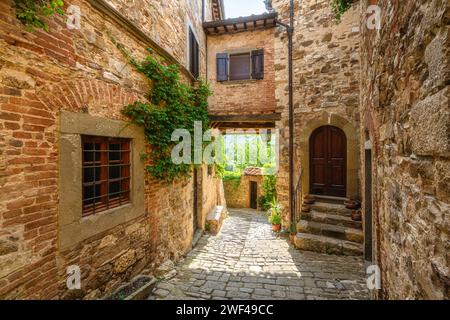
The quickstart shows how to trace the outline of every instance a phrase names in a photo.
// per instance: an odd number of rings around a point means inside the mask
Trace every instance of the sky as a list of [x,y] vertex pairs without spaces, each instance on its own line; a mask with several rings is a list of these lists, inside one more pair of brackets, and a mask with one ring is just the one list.
[[263,0],[224,0],[224,4],[225,8],[226,18],[234,18],[242,16],[248,16],[254,14],[260,14],[266,12],[265,5]]

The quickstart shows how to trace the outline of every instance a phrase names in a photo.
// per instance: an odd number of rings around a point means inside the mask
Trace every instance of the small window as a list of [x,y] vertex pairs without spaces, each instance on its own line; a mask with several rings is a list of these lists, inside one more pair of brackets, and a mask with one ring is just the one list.
[[264,79],[264,48],[259,50],[255,50],[248,52],[231,54],[225,53],[218,53],[216,57],[217,61],[217,81],[221,82],[241,80],[248,80],[252,79],[256,80],[260,80]]
[[244,53],[240,54],[236,54],[230,55],[230,80],[246,80],[250,79],[251,73],[250,74],[251,66],[250,53]]
[[193,30],[189,27],[189,70],[195,78],[199,78],[199,46]]
[[82,168],[83,198],[83,217],[93,215],[109,209],[121,206],[130,202],[130,176],[131,172],[130,151],[130,139],[125,139],[102,137],[82,136],[82,158],[83,164]]

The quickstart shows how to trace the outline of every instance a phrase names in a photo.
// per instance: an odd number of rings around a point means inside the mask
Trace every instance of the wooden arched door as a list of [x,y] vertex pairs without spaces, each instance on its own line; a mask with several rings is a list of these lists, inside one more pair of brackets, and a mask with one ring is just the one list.
[[346,197],[346,179],[347,175],[346,168],[346,163],[347,143],[345,133],[339,128],[332,126],[323,126],[315,130],[310,137],[310,194],[320,195],[342,197]]

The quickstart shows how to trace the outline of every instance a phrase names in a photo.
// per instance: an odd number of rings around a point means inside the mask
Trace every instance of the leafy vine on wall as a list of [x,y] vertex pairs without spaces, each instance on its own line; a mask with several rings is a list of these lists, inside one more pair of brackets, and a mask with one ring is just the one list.
[[173,131],[177,129],[186,129],[194,137],[194,121],[202,121],[203,132],[209,128],[208,105],[208,97],[212,94],[206,82],[200,81],[194,85],[189,85],[181,81],[179,65],[166,65],[163,58],[156,58],[154,52],[149,48],[150,53],[143,61],[139,62],[129,56],[122,44],[115,42],[117,48],[129,58],[132,65],[140,72],[150,79],[152,84],[148,95],[149,103],[137,101],[123,108],[122,113],[129,118],[131,122],[144,128],[146,140],[151,147],[149,153],[144,154],[142,158],[150,160],[151,165],[147,166],[147,170],[155,179],[171,182],[177,179],[188,177],[192,169],[192,165],[186,164],[175,165],[171,158],[171,152],[175,144],[171,139]]
[[341,20],[342,16],[351,6],[354,1],[355,0],[331,0],[331,4],[332,12],[334,13],[335,17],[338,22]]
[[15,4],[16,13],[16,17],[27,27],[28,31],[32,31],[35,28],[39,28],[48,31],[49,29],[47,24],[44,19],[55,14],[64,15],[65,13],[63,9],[65,3],[61,0],[14,0]]

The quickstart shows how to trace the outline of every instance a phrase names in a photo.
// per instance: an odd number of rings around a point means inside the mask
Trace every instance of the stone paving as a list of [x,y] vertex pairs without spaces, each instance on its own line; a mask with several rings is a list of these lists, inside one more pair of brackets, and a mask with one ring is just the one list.
[[169,280],[162,280],[156,286],[150,299],[168,299],[172,300],[185,299],[290,299],[295,300],[312,299],[368,299],[363,261],[361,257],[332,256],[309,252],[302,252],[293,248],[288,239],[282,238],[273,233],[264,213],[251,210],[231,210],[229,218],[225,220],[221,231],[217,236],[205,235],[200,239],[197,245],[176,267],[177,275]]

